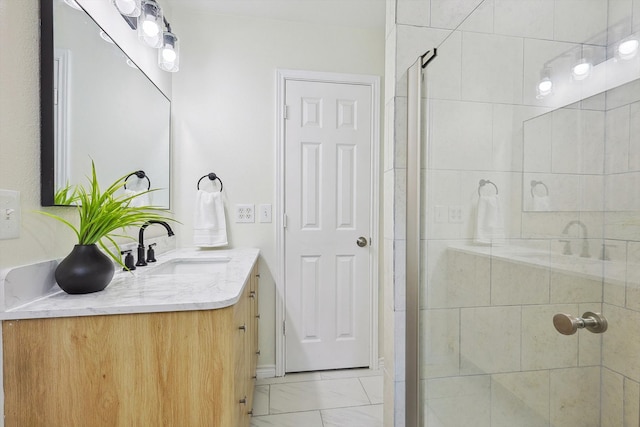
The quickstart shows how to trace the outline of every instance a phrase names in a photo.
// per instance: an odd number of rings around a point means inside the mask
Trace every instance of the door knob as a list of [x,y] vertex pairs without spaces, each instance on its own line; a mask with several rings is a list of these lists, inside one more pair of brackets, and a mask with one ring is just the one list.
[[593,333],[602,333],[606,331],[608,326],[608,323],[606,319],[601,313],[585,312],[580,319],[569,314],[561,313],[554,315],[553,320],[554,326],[559,333],[566,335],[571,335],[576,333],[577,329],[585,328]]
[[361,236],[357,239],[356,244],[360,247],[365,247],[367,244],[367,240],[365,237]]

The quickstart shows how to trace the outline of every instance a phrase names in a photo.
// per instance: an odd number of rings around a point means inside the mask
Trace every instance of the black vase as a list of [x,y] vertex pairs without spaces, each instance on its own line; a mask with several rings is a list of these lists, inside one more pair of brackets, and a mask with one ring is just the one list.
[[66,292],[70,294],[85,294],[103,290],[109,284],[113,277],[115,272],[114,265],[110,258],[101,251],[94,243],[90,245],[75,245],[74,248],[68,256],[62,260],[55,270],[55,279],[59,286]]

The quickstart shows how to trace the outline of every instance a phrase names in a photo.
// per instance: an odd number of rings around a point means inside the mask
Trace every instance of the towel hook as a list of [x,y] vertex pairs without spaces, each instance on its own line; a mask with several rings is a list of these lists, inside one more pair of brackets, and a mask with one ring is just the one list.
[[493,181],[481,179],[479,182],[478,193],[479,197],[481,195],[480,193],[480,189],[484,186],[488,184],[489,184],[493,185],[496,191],[496,195],[499,193],[498,188],[495,183],[491,182]]
[[128,179],[134,175],[138,178],[142,179],[146,178],[148,182],[148,186],[147,190],[150,190],[151,186],[151,183],[149,178],[145,173],[143,170],[138,170],[126,176],[124,180],[124,189],[128,189],[126,184]]
[[208,177],[210,179],[209,180],[213,181],[217,180],[219,181],[221,186],[220,191],[221,193],[223,189],[223,184],[220,178],[216,174],[212,172],[213,173],[210,173],[201,177],[198,181],[197,186],[198,191],[199,189],[200,183],[203,179]]
[[533,180],[530,182],[531,188],[531,196],[534,197],[534,188],[539,185],[542,185],[546,191],[546,196],[550,195],[549,194],[549,190],[547,186],[544,182],[540,181]]

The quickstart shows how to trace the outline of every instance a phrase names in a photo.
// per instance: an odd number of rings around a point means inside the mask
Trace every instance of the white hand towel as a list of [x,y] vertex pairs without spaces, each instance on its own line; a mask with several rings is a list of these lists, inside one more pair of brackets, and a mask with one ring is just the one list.
[[196,196],[194,223],[194,245],[200,247],[211,247],[224,246],[228,244],[224,208],[224,204],[221,192],[206,192],[202,190],[198,190]]
[[533,199],[533,211],[537,211],[541,212],[550,211],[550,200],[549,196],[538,196],[534,194]]
[[150,193],[140,194],[147,190],[139,191],[128,189],[124,190],[125,196],[130,197],[139,194],[138,196],[130,200],[129,206],[132,207],[151,206],[151,202]]
[[477,218],[475,238],[475,242],[481,244],[503,244],[505,238],[503,217],[501,211],[500,201],[497,195],[492,195],[486,196],[484,195],[479,197],[477,209]]

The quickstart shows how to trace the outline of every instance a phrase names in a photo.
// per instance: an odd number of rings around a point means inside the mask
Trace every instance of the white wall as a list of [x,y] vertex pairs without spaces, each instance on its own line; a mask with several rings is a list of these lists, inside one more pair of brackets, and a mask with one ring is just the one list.
[[192,246],[192,211],[198,178],[210,172],[218,173],[224,184],[230,247],[257,247],[261,249],[260,330],[261,366],[275,365],[275,274],[277,267],[275,244],[275,223],[236,224],[233,219],[233,206],[238,203],[275,204],[275,126],[276,68],[379,75],[384,75],[384,32],[243,17],[224,16],[180,10],[173,10],[172,26],[181,39],[181,71],[174,76],[173,86],[174,140],[174,187],[176,216],[183,224],[177,232],[181,246]]

